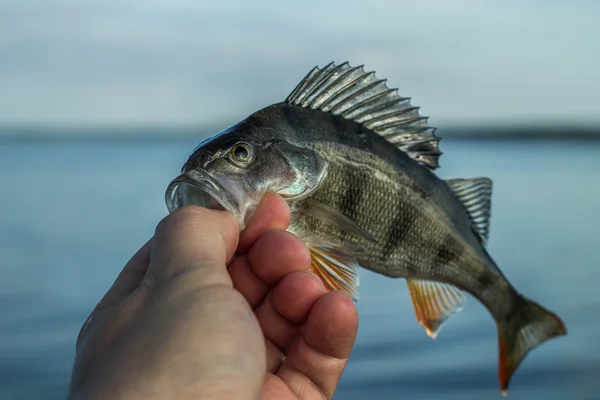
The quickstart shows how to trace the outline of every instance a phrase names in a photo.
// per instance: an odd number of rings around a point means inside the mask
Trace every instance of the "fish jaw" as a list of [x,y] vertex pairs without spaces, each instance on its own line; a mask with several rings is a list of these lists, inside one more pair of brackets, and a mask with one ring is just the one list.
[[230,212],[235,216],[242,230],[245,226],[245,214],[242,210],[239,203],[232,194],[221,185],[218,181],[208,174],[196,170],[192,170],[183,173],[171,181],[166,190],[165,197],[165,202],[169,213],[172,213],[181,207],[188,205],[194,205],[210,209],[223,210]]

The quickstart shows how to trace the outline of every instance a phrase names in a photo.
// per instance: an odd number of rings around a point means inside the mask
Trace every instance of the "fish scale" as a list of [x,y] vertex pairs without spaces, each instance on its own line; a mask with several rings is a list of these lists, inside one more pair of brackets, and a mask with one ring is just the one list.
[[311,70],[284,101],[259,110],[240,122],[198,145],[183,167],[181,175],[169,184],[165,196],[170,213],[185,204],[222,208],[236,215],[242,230],[267,191],[278,193],[289,203],[291,212],[290,230],[306,243],[311,255],[311,269],[329,290],[342,290],[358,301],[360,266],[389,277],[405,279],[418,322],[430,337],[435,338],[446,321],[464,307],[467,292],[478,299],[494,317],[498,332],[498,378],[501,391],[505,394],[512,376],[527,354],[542,343],[567,333],[564,324],[558,316],[518,292],[500,270],[486,249],[491,211],[492,180],[483,177],[443,180],[435,175],[442,153],[438,146],[440,139],[410,100],[387,87],[386,82],[360,67],[331,63],[324,67]]

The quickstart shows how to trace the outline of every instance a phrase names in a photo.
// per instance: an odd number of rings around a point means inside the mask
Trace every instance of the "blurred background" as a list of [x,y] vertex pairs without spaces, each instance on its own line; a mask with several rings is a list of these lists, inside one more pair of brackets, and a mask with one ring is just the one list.
[[[0,3],[0,265],[0,399],[65,399],[78,329],[131,255],[151,236],[156,224],[166,213],[164,190],[199,141],[233,124],[258,109],[284,99],[311,67],[332,61],[366,65],[420,107],[442,138],[441,178],[488,176],[494,181],[489,251],[517,289],[561,315],[570,333],[533,351],[514,375],[510,399],[599,399],[600,363],[598,347],[600,303],[596,285],[600,277],[598,226],[600,222],[600,2],[585,0],[560,1],[424,0],[320,1],[286,2],[270,0],[209,2],[196,0],[5,0]],[[344,399],[500,399],[497,383],[497,339],[492,317],[471,297],[464,311],[450,321],[435,342],[416,323],[405,283],[362,271],[359,338],[335,398]]]

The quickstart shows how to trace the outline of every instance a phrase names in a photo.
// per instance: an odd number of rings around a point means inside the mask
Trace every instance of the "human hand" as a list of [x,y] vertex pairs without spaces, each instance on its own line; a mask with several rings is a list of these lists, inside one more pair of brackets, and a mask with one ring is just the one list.
[[205,399],[320,399],[332,397],[356,337],[358,320],[355,307],[347,296],[336,292],[327,294],[319,280],[307,271],[311,262],[308,251],[299,239],[284,230],[289,224],[289,208],[279,196],[268,194],[240,238],[234,218],[226,212],[186,206],[161,221],[153,238],[134,255],[103,299],[99,303],[80,332],[70,391],[70,399],[200,398]]

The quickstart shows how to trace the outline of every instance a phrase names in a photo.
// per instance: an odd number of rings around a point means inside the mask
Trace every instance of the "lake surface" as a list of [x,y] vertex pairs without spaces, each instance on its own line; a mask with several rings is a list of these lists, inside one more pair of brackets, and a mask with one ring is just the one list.
[[[187,140],[169,143],[0,143],[0,370],[0,399],[65,399],[78,329],[98,300],[103,295],[130,256],[151,236],[158,221],[165,215],[164,191],[196,143]],[[512,379],[509,399],[557,399],[584,400],[600,398],[600,296],[597,291],[600,278],[600,142],[476,142],[443,140],[440,176],[446,178],[488,176],[494,180],[489,251],[518,290],[562,316],[570,334],[548,342],[530,354]],[[472,296],[464,310],[449,321],[435,341],[430,340],[415,320],[404,281],[388,279],[363,270],[361,275],[360,326],[358,339],[335,399],[498,399],[496,328],[490,316]]]

